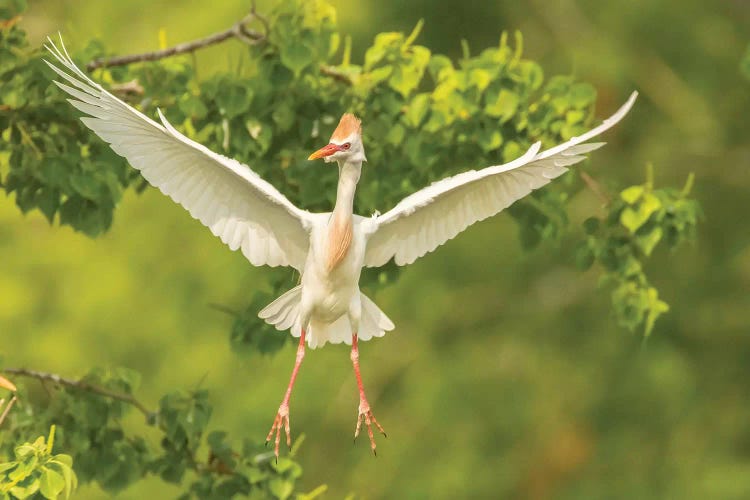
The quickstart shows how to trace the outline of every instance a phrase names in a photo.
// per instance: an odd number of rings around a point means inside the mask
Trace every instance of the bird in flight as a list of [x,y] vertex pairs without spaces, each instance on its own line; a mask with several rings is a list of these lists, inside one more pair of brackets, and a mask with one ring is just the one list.
[[350,354],[360,398],[354,438],[365,423],[373,453],[377,452],[372,426],[385,433],[375,417],[365,393],[359,366],[359,341],[382,336],[395,325],[377,305],[360,291],[358,284],[362,267],[379,267],[391,260],[403,267],[451,239],[472,224],[501,212],[514,202],[566,172],[569,167],[585,159],[585,154],[602,146],[604,142],[586,142],[618,123],[629,111],[638,95],[636,91],[613,116],[586,133],[542,152],[538,141],[521,156],[507,164],[469,171],[439,181],[407,197],[383,214],[367,217],[353,214],[353,200],[365,159],[360,120],[348,112],[342,116],[328,143],[307,158],[337,164],[339,173],[336,202],[332,212],[315,214],[299,208],[247,166],[214,152],[178,132],[159,111],[158,123],[105,90],[74,64],[61,41],[59,49],[50,38],[47,48],[61,66],[46,62],[64,81],[55,84],[72,97],[68,101],[86,115],[80,120],[140,172],[147,181],[181,205],[233,250],[239,249],[252,265],[289,266],[301,273],[301,282],[259,312],[260,317],[280,330],[289,330],[299,341],[290,380],[265,443],[274,438],[274,451],[278,458],[282,429],[290,446],[289,400],[307,346],[313,349],[329,342],[351,344]]

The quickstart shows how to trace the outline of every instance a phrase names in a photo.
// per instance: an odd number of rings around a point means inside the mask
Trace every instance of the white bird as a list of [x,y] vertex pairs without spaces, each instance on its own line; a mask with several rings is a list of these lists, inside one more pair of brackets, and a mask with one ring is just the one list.
[[506,164],[458,174],[435,183],[411,195],[380,216],[364,217],[353,214],[353,201],[365,156],[359,119],[344,113],[328,144],[309,156],[309,160],[320,159],[338,164],[339,176],[335,208],[329,213],[311,213],[294,206],[285,196],[245,165],[214,152],[178,132],[159,111],[159,124],[105,90],[76,66],[61,43],[61,50],[50,40],[47,48],[64,69],[47,63],[66,83],[54,82],[73,98],[68,101],[86,115],[81,121],[138,170],[147,181],[180,204],[233,250],[239,249],[252,265],[289,266],[301,273],[301,283],[260,311],[259,316],[280,330],[288,330],[300,340],[290,381],[266,441],[275,436],[275,451],[277,458],[282,427],[290,446],[289,401],[307,343],[310,348],[344,342],[351,345],[351,357],[360,395],[355,440],[364,421],[367,426],[372,452],[376,452],[372,423],[385,435],[374,416],[364,391],[359,366],[358,341],[382,336],[395,326],[374,302],[361,293],[358,283],[362,267],[380,267],[393,258],[397,265],[407,265],[451,239],[472,224],[496,214],[524,196],[550,182],[605,143],[585,143],[619,122],[633,106],[637,92],[612,116],[587,133],[540,153],[540,142],[533,144],[522,156]]

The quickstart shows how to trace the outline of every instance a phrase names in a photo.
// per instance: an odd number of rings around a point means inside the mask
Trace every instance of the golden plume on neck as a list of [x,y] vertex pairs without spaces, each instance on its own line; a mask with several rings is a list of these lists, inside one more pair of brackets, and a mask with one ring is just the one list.
[[326,269],[330,272],[340,264],[346,256],[352,243],[353,235],[352,219],[351,215],[335,214],[328,229],[328,250],[326,262]]

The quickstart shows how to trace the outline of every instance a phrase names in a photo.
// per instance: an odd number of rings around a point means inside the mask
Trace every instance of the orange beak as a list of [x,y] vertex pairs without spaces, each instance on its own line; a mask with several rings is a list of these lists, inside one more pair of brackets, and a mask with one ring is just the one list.
[[330,143],[311,154],[308,158],[308,160],[314,160],[327,157],[341,150],[341,149],[337,144]]

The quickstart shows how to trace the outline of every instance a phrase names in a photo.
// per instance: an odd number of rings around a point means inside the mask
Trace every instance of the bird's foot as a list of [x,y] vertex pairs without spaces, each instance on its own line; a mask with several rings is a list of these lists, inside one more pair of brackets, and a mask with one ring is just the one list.
[[355,442],[361,430],[361,426],[363,422],[366,424],[371,447],[373,454],[377,457],[376,446],[372,425],[373,423],[384,437],[388,437],[387,436],[382,426],[377,421],[366,399],[362,397],[360,402],[354,438]]
[[285,400],[280,406],[271,428],[267,436],[265,444],[267,446],[275,432],[274,449],[277,462],[278,460],[282,427],[285,433],[287,446],[291,447],[290,425],[289,416],[289,407],[287,402]]

